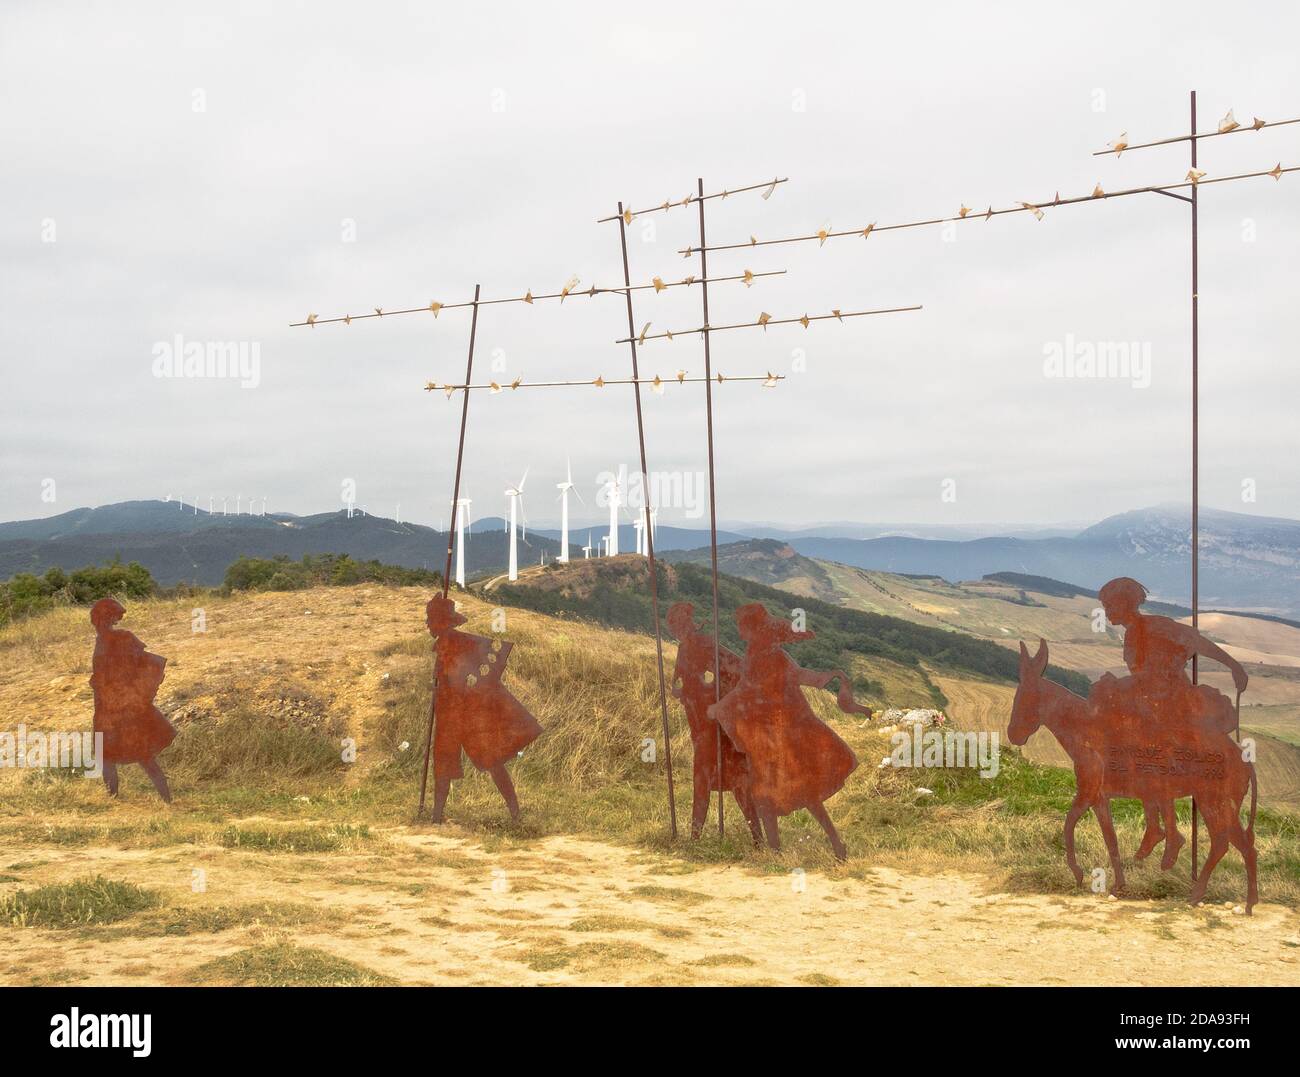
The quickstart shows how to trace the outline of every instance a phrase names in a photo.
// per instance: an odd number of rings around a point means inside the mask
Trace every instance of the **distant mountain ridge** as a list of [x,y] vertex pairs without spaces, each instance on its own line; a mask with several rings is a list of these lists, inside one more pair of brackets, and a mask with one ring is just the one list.
[[[118,557],[143,564],[160,584],[169,586],[182,581],[206,585],[221,584],[228,566],[240,557],[300,559],[305,554],[345,553],[357,559],[443,572],[448,534],[426,526],[355,513],[349,518],[344,510],[301,517],[286,515],[222,515],[157,501],[123,502],[95,509],[78,509],[46,519],[0,524],[0,579],[21,572],[42,573],[55,565],[68,570]],[[495,570],[507,563],[507,535],[501,530],[489,529],[473,533],[464,545],[467,575]],[[520,563],[536,564],[544,550],[549,561],[559,551],[558,542],[530,533],[520,548]]]
[[[162,501],[136,501],[75,510],[45,519],[0,523],[0,579],[21,571],[39,572],[56,565],[70,569],[118,556],[143,563],[160,582],[219,583],[226,567],[240,556],[300,558],[305,553],[338,553],[410,567],[442,570],[447,533],[420,525],[339,511],[299,517],[285,514],[227,516]],[[1186,606],[1190,601],[1190,512],[1185,506],[1159,506],[1113,515],[1076,533],[1033,538],[1007,536],[957,540],[900,536],[856,538],[790,533],[770,539],[803,557],[892,573],[937,576],[956,581],[1010,572],[1061,580],[1094,590],[1114,576],[1129,575],[1141,580],[1158,600]],[[1300,521],[1201,509],[1200,605],[1300,618]],[[475,521],[466,547],[467,571],[471,576],[504,568],[508,548],[502,519],[488,518]],[[667,558],[708,547],[708,530],[665,526],[657,528],[655,549]],[[521,566],[558,554],[557,531],[529,529],[520,557]],[[597,543],[608,527],[586,525],[570,531],[570,555],[579,560],[589,533]],[[782,573],[806,573],[816,594],[816,574],[807,563],[791,560]],[[621,550],[635,550],[634,529],[627,523],[619,528]],[[747,535],[720,531],[720,546],[746,542]]]
[[[1074,536],[1036,539],[1000,538],[954,541],[891,537],[861,540],[814,538],[794,539],[789,542],[800,554],[868,569],[898,573],[934,573],[952,581],[977,579],[988,574],[1011,571],[1063,580],[1094,589],[1116,576],[1127,575],[1139,579],[1157,599],[1183,605],[1190,603],[1190,510],[1181,506],[1159,506],[1111,516]],[[1202,508],[1200,515],[1200,604],[1294,616],[1300,615],[1300,522]]]
[[[799,553],[789,543],[774,539],[755,538],[731,543],[720,543],[718,547],[719,571],[734,576],[816,598],[834,604],[839,604],[842,598],[825,568],[815,560]],[[711,564],[711,551],[709,547],[690,550],[669,550],[664,553],[663,560],[673,563],[688,563],[707,566]]]

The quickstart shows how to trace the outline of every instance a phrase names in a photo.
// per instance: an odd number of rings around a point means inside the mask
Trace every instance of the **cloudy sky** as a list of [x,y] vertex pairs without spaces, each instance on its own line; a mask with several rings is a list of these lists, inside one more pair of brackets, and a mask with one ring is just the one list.
[[[294,320],[466,300],[479,282],[486,298],[622,283],[617,225],[595,223],[622,199],[639,208],[671,199],[789,176],[767,202],[752,193],[708,203],[709,241],[723,244],[929,217],[1183,179],[1188,145],[1093,158],[1124,130],[1134,143],[1187,131],[1189,88],[1198,89],[1203,131],[1232,108],[1240,121],[1300,117],[1299,9],[1273,4],[1087,5],[1056,14],[1050,6],[778,4],[522,4],[7,4],[0,13],[0,354],[0,519],[23,519],[130,498],[267,496],[272,512],[336,509],[348,479],[370,511],[435,524],[446,518],[460,406],[420,386],[463,377],[470,318],[463,310],[300,329]],[[1189,210],[1153,194],[932,228],[714,254],[711,275],[786,269],[785,276],[710,288],[712,324],[917,304],[921,312],[714,334],[713,364],[722,374],[789,373],[778,390],[728,384],[714,391],[719,517],[731,521],[1073,522],[1187,496],[1189,480]],[[1217,507],[1300,517],[1296,431],[1300,174],[1202,188],[1201,208],[1202,500]],[[637,464],[632,390],[608,387],[472,395],[464,477],[477,516],[502,512],[504,490],[528,466],[529,517],[551,518],[566,458],[589,505],[599,472]],[[627,377],[626,310],[617,295],[481,309],[476,368],[496,380]],[[703,388],[695,384],[644,400],[650,469],[694,477],[706,464]],[[636,218],[628,232],[633,283],[700,272],[676,251],[699,240],[695,207]],[[1300,124],[1204,142],[1200,164],[1211,176],[1300,164]],[[156,377],[158,348],[186,342],[256,345],[259,382]],[[1046,377],[1048,352],[1115,344],[1150,359],[1149,377]],[[655,332],[701,325],[699,288],[636,294],[636,320]],[[702,343],[689,335],[643,347],[642,373],[703,372]]]

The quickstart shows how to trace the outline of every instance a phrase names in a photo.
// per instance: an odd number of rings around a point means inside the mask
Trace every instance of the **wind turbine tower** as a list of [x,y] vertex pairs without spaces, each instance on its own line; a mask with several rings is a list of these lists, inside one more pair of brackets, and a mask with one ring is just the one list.
[[468,525],[471,499],[467,498],[461,498],[456,501],[456,562],[455,577],[457,585],[463,589],[465,585],[465,576],[464,559],[466,526]]
[[561,518],[561,548],[556,560],[566,564],[569,560],[569,507],[568,498],[569,492],[573,491],[581,503],[585,505],[572,480],[571,461],[568,461],[565,481],[556,485],[560,492],[559,499],[562,505]]
[[608,550],[608,556],[617,556],[619,551],[618,542],[618,510],[620,506],[619,487],[618,481],[615,477],[608,483],[609,495],[610,521],[607,546]]
[[518,485],[506,489],[505,494],[509,500],[509,562],[508,579],[513,582],[518,579],[517,519],[521,516],[523,525],[523,535],[526,540],[526,513],[523,509],[522,500],[528,470],[527,467]]

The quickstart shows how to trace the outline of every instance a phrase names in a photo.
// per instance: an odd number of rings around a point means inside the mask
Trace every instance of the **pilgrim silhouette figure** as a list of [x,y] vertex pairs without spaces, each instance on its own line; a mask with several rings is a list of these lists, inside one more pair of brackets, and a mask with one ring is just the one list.
[[169,784],[156,756],[175,740],[176,730],[153,702],[164,677],[166,658],[146,651],[143,644],[132,632],[114,627],[126,613],[123,605],[111,598],[101,599],[92,606],[89,616],[97,634],[90,681],[94,699],[93,731],[103,736],[100,757],[104,782],[110,794],[117,796],[119,784],[118,765],[140,763],[164,801],[171,803]]
[[1245,691],[1249,678],[1240,663],[1194,628],[1171,618],[1139,612],[1148,594],[1144,586],[1133,578],[1121,577],[1104,584],[1099,593],[1108,621],[1124,628],[1124,659],[1131,675],[1120,679],[1106,673],[1095,683],[1089,698],[1098,709],[1127,708],[1139,717],[1164,725],[1195,722],[1224,733],[1233,731],[1236,725],[1234,704],[1222,693],[1208,684],[1193,684],[1187,673],[1187,665],[1195,655],[1223,663],[1232,674],[1238,694]]
[[435,727],[433,751],[435,786],[433,822],[441,822],[452,780],[463,776],[461,761],[462,748],[476,768],[490,773],[514,820],[520,815],[516,793],[505,764],[543,731],[540,725],[522,704],[500,683],[513,644],[458,630],[468,620],[456,611],[454,600],[439,596],[428,601],[426,622],[435,642]]
[[[693,744],[693,793],[691,836],[698,839],[705,823],[711,793],[720,788],[733,794],[747,822],[756,845],[762,841],[762,832],[750,791],[750,769],[748,760],[731,739],[708,714],[708,710],[717,700],[718,687],[714,682],[714,640],[712,635],[699,631],[694,620],[694,606],[681,601],[670,608],[666,619],[670,630],[679,642],[672,682],[672,693],[681,703],[686,714]],[[722,669],[720,692],[724,696],[735,688],[740,680],[742,659],[726,647],[719,647],[718,654]],[[719,735],[721,739],[721,782],[718,773]]]
[[[1195,732],[1231,734],[1237,723],[1234,703],[1209,684],[1193,684],[1187,673],[1187,663],[1196,655],[1222,663],[1231,671],[1239,697],[1248,685],[1248,676],[1240,663],[1194,628],[1167,617],[1139,612],[1148,592],[1136,579],[1121,576],[1105,584],[1098,593],[1109,621],[1124,628],[1124,659],[1131,675],[1120,678],[1105,673],[1092,687],[1088,701],[1098,719],[1109,722],[1137,719],[1145,730],[1173,739]],[[1177,828],[1172,799],[1160,805],[1144,800],[1146,831],[1135,857],[1143,860],[1161,840],[1167,841],[1161,866],[1172,869],[1184,840]]]
[[846,859],[846,849],[823,804],[837,792],[857,765],[857,758],[847,744],[813,713],[800,687],[826,688],[831,681],[839,678],[838,704],[843,713],[872,715],[870,708],[854,702],[851,679],[842,670],[819,672],[803,668],[781,648],[786,644],[816,638],[811,631],[795,631],[788,622],[771,616],[760,603],[741,606],[734,616],[746,649],[737,688],[707,710],[750,761],[750,791],[770,847],[779,850],[778,817],[806,807],[825,830],[837,859]]

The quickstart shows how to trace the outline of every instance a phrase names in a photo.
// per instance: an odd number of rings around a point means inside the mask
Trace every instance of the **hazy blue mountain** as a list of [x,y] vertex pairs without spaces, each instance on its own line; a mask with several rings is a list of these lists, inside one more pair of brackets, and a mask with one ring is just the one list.
[[[0,580],[18,572],[40,573],[53,566],[71,569],[113,558],[142,563],[164,586],[184,581],[210,585],[221,583],[227,567],[240,556],[301,558],[304,554],[343,553],[358,559],[442,571],[445,565],[447,534],[424,526],[354,513],[351,519],[342,511],[300,517],[272,514],[261,516],[210,514],[187,506],[182,513],[174,502],[124,502],[96,509],[80,509],[43,520],[0,524]],[[506,566],[508,536],[497,528],[474,532],[466,543],[466,571],[469,576]],[[521,564],[535,564],[544,549],[548,560],[555,556],[559,544],[530,532],[520,551]]]
[[[708,544],[710,538],[707,526],[699,529],[660,525],[655,530],[655,551],[688,550],[695,549]],[[598,544],[601,536],[608,534],[608,522],[602,525],[582,526],[571,525],[570,534],[571,545],[577,540],[577,556],[581,556],[581,547],[586,544],[588,533],[592,536],[593,544]],[[636,552],[635,530],[632,524],[626,523],[619,526],[619,544],[621,552]],[[719,530],[718,539],[719,544],[743,541],[745,536],[732,532]],[[559,529],[538,529],[538,534],[558,541],[560,534]],[[502,521],[495,520],[495,526],[502,527]]]
[[[45,519],[0,524],[0,579],[19,571],[42,571],[55,564],[68,569],[118,556],[143,563],[162,582],[219,583],[227,566],[238,557],[338,553],[412,567],[443,568],[446,534],[424,526],[339,511],[299,517],[285,514],[224,516],[160,501],[137,501],[75,510]],[[1186,506],[1164,505],[1115,515],[1073,534],[1008,535],[968,539],[891,536],[859,538],[791,532],[781,540],[804,556],[884,571],[939,575],[951,580],[972,580],[991,573],[1014,572],[1066,580],[1093,589],[1117,575],[1132,575],[1150,587],[1154,598],[1184,604],[1190,601],[1190,513]],[[1300,521],[1205,509],[1201,513],[1201,607],[1254,610],[1294,617],[1300,614]],[[491,517],[475,521],[466,545],[469,575],[503,569],[508,548],[503,520]],[[708,530],[665,526],[658,528],[658,551],[697,550],[708,545]],[[520,564],[535,564],[544,551],[549,561],[558,553],[558,531],[529,529]],[[589,530],[595,543],[608,527],[581,525],[570,530],[571,556],[579,560]],[[635,550],[633,527],[620,526],[620,549]],[[746,540],[735,531],[719,531],[720,545]]]
[[864,524],[858,523],[828,523],[799,528],[770,525],[733,525],[729,530],[741,536],[790,542],[802,538],[868,539],[894,537],[962,541],[991,537],[1032,538],[1071,537],[1083,530],[1083,526],[1055,526],[1035,527],[1008,524],[1002,525],[991,524],[963,526],[935,524],[905,523]]
[[[1114,515],[1072,537],[1028,539],[1000,537],[961,541],[896,538],[867,539],[793,538],[789,544],[804,555],[882,571],[938,574],[952,581],[974,579],[990,573],[1010,571],[1068,580],[1093,589],[1118,575],[1131,575],[1145,584],[1156,598],[1183,604],[1190,601],[1190,510],[1184,506],[1160,506]],[[1261,610],[1293,616],[1300,612],[1300,522],[1202,508],[1201,515],[1200,606]]]

